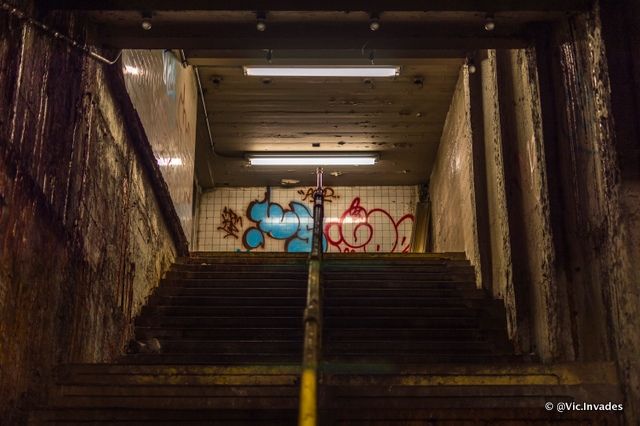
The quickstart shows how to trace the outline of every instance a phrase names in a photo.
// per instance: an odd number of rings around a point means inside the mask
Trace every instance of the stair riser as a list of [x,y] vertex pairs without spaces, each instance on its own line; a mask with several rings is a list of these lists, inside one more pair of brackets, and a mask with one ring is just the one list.
[[307,278],[307,271],[292,272],[282,271],[256,271],[251,268],[247,268],[246,270],[238,271],[203,272],[169,271],[165,275],[167,279],[236,279],[241,278],[247,280],[252,280],[259,281],[265,279],[271,280],[288,279],[297,279],[305,281]]
[[290,353],[292,354],[301,353],[302,349],[302,339],[298,340],[282,341],[277,342],[269,341],[239,341],[235,342],[231,341],[201,341],[197,342],[191,341],[162,341],[162,354],[180,353],[187,354],[210,353],[212,354],[241,353],[251,354],[256,353]]
[[396,291],[403,291],[407,289],[444,290],[465,291],[473,291],[477,290],[474,282],[467,280],[445,280],[441,279],[427,280],[406,279],[402,280],[368,280],[354,279],[350,280],[342,279],[323,279],[323,289],[339,289],[343,290],[347,289],[376,290],[392,289]]
[[[127,409],[186,410],[272,410],[295,409],[298,402],[297,394],[287,397],[249,396],[242,395],[223,397],[216,397],[211,395],[196,397],[188,397],[179,393],[175,394],[163,397],[134,397],[118,396],[110,397],[66,397],[52,400],[52,405],[63,408],[110,408],[115,407]],[[295,394],[296,388],[291,392]]]
[[[502,318],[502,312],[474,307],[460,307],[379,307],[375,306],[367,307],[354,306],[338,307],[327,306],[324,310],[324,316],[351,318],[366,317],[392,317],[419,318],[441,317],[464,318],[478,318],[482,317],[493,318]],[[174,316],[183,317],[242,317],[247,318],[256,317],[281,316],[302,317],[304,305],[290,306],[285,304],[278,306],[155,306],[147,307],[142,316],[170,317]]]
[[[70,386],[85,388],[92,387],[115,386],[133,387],[140,386],[164,386],[172,388],[179,386],[191,386],[200,388],[208,386],[235,386],[239,387],[256,386],[299,386],[299,375],[241,375],[233,376],[215,375],[211,376],[201,375],[151,375],[129,374],[69,374],[64,379],[64,388],[68,390]],[[92,394],[88,390],[87,394]]]
[[[498,309],[502,307],[501,302],[483,299],[467,299],[451,297],[445,298],[423,297],[404,298],[398,297],[325,297],[324,304],[327,309],[345,307],[400,307],[413,308],[436,309],[446,307],[484,309]],[[257,297],[200,297],[178,296],[155,296],[150,299],[150,304],[159,306],[150,306],[151,309],[158,307],[181,306],[185,307],[190,306],[196,309],[221,306],[225,307],[234,306],[240,307],[257,306],[287,307],[294,306],[305,306],[306,298],[301,296],[297,297]]]
[[205,328],[239,328],[243,327],[256,328],[288,328],[301,327],[302,321],[302,312],[298,315],[286,317],[244,317],[240,316],[232,317],[211,317],[207,318],[193,317],[141,317],[136,320],[136,325],[142,326],[161,327],[188,327],[195,330]]
[[250,354],[245,353],[213,354],[192,353],[188,354],[140,354],[127,356],[126,360],[121,361],[130,364],[161,365],[200,365],[204,366],[219,365],[242,366],[299,366],[302,358],[300,350],[298,353],[267,353],[261,352]]
[[210,288],[214,289],[223,288],[244,288],[248,289],[257,288],[262,288],[266,290],[270,289],[289,288],[306,290],[307,284],[307,279],[276,279],[266,278],[255,280],[237,277],[231,278],[199,279],[165,279],[161,281],[160,288],[166,287],[171,287],[180,288],[184,287],[189,288]]
[[303,335],[302,327],[281,329],[256,328],[254,329],[222,329],[196,330],[188,328],[177,329],[159,328],[136,328],[136,337],[141,340],[147,339],[153,337],[160,339],[176,340],[180,339],[211,340],[245,340],[261,338],[267,340],[302,339]]

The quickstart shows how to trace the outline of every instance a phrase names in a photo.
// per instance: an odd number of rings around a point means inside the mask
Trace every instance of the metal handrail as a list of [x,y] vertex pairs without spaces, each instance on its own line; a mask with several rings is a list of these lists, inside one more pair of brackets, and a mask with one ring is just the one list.
[[312,243],[308,261],[308,276],[307,303],[304,314],[304,340],[301,385],[300,389],[299,426],[316,426],[318,422],[317,404],[318,394],[318,366],[320,361],[322,336],[321,276],[321,266],[323,250],[323,196],[322,169],[317,169],[317,183],[314,195]]

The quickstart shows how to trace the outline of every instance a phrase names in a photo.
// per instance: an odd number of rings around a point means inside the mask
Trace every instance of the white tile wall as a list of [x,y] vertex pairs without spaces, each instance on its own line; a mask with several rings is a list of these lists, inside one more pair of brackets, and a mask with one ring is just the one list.
[[[418,190],[416,186],[392,186],[387,187],[333,187],[335,197],[325,199],[325,227],[328,239],[335,244],[328,244],[328,251],[360,251],[401,252],[409,249]],[[203,193],[199,210],[199,228],[197,234],[197,251],[243,251],[247,250],[243,245],[242,236],[248,229],[256,226],[247,215],[247,208],[252,201],[263,201],[267,188],[261,187],[248,188],[220,188]],[[312,211],[312,203],[310,198],[303,202],[304,194],[309,188],[271,188],[269,202],[279,204],[283,209],[288,210],[290,202],[298,202],[304,204]],[[235,224],[238,230],[231,236],[222,229],[224,208],[237,214]],[[265,239],[265,247],[254,250],[279,252],[285,250],[285,241],[272,238],[267,235]],[[359,204],[353,203],[359,197]]]

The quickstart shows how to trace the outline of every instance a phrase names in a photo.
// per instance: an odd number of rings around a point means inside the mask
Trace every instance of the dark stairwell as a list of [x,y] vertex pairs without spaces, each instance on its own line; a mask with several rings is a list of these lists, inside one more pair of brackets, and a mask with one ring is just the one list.
[[[271,173],[247,167],[246,154],[285,146],[290,152],[351,149],[381,152],[379,168],[327,172],[346,190],[342,201],[366,201],[355,185],[398,185],[430,182],[428,197],[419,199],[423,245],[411,238],[412,250],[441,252],[464,251],[466,255],[325,256],[322,289],[322,350],[317,368],[320,424],[621,424],[637,425],[640,384],[639,270],[640,208],[638,115],[640,70],[632,49],[640,28],[638,3],[575,0],[383,2],[382,31],[370,32],[371,2],[268,2],[269,31],[256,30],[256,6],[250,2],[0,0],[0,425],[41,424],[294,424],[299,410],[303,348],[310,322],[306,256],[192,253],[188,250],[214,250],[191,241],[199,192],[254,186],[307,185],[307,169],[292,177],[287,167]],[[125,85],[148,71],[127,60],[127,49],[147,50],[163,72],[165,62],[192,81],[200,70],[206,96],[192,88],[173,99],[192,99],[189,119],[176,109],[185,130],[200,128],[196,147],[186,144],[181,155],[169,155],[160,125],[175,118],[154,105],[148,126]],[[403,71],[393,81],[328,83],[245,79],[241,66],[270,58],[274,48],[276,61],[358,61],[399,64]],[[620,403],[619,409],[555,411],[558,403]],[[289,188],[296,196],[279,201],[307,203],[308,187]],[[262,190],[233,207],[238,214],[264,194]],[[241,242],[245,224],[229,251],[252,249]],[[171,191],[195,187],[186,201]],[[183,178],[174,180],[169,172],[185,165]],[[454,118],[442,133],[447,107]],[[213,216],[226,212],[228,204],[218,203]],[[173,92],[161,71],[166,98]],[[213,136],[202,118],[212,116]],[[221,239],[234,240],[212,225]],[[424,163],[439,160],[436,172]],[[126,346],[135,329],[137,343]]]

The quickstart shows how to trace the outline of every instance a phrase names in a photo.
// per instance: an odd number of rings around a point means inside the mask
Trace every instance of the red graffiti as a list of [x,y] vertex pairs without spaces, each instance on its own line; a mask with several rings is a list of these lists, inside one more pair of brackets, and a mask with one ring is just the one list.
[[348,208],[337,221],[326,223],[324,233],[328,243],[344,253],[351,252],[396,252],[407,253],[411,246],[411,236],[414,219],[413,214],[406,214],[397,221],[385,210],[377,208],[368,211],[360,205],[360,198],[356,197]]

